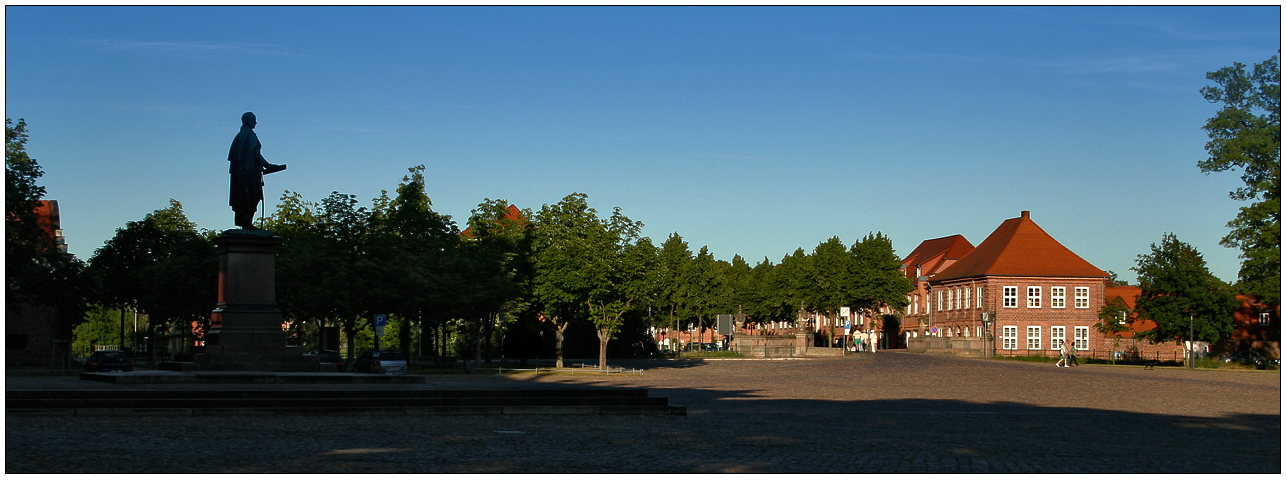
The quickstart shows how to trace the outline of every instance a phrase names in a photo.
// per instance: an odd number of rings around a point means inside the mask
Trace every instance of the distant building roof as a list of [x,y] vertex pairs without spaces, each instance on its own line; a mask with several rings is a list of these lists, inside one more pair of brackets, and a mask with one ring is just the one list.
[[68,249],[61,227],[59,206],[57,200],[40,200],[34,211],[36,215],[38,224],[47,232],[55,247],[63,253],[67,253]]
[[961,259],[975,248],[966,238],[959,234],[951,236],[927,240],[924,241],[901,262],[908,267],[906,273],[909,279],[915,281],[917,276],[915,267],[919,264],[922,268],[922,275],[930,275],[939,270],[942,265],[947,262]]
[[1109,277],[1107,273],[1086,261],[1058,242],[1030,219],[1028,211],[1023,211],[1020,217],[1006,220],[975,249],[937,275],[934,280],[938,281],[983,276],[1090,277]]
[[[504,217],[502,218],[505,220],[518,222],[523,225],[527,225],[527,219],[523,216],[521,211],[514,205],[510,204]],[[466,238],[473,238],[472,229],[467,227],[460,235]]]

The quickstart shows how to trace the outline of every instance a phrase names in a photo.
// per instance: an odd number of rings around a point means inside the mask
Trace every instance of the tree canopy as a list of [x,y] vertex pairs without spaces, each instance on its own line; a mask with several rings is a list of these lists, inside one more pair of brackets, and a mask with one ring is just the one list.
[[1211,139],[1206,145],[1209,158],[1198,163],[1198,167],[1206,174],[1230,170],[1241,170],[1244,185],[1229,194],[1235,200],[1253,202],[1248,206],[1241,207],[1238,215],[1227,225],[1232,231],[1221,240],[1223,246],[1240,248],[1242,261],[1239,277],[1241,288],[1271,305],[1280,304],[1281,266],[1280,182],[1281,172],[1281,143],[1280,120],[1281,99],[1279,59],[1277,55],[1257,65],[1249,72],[1241,62],[1207,74],[1207,78],[1217,85],[1202,87],[1201,94],[1207,101],[1224,105],[1203,127]]
[[1144,335],[1155,342],[1185,340],[1189,339],[1190,315],[1192,315],[1194,334],[1197,340],[1216,342],[1232,334],[1232,314],[1237,304],[1228,285],[1210,273],[1202,256],[1197,250],[1168,233],[1159,244],[1150,245],[1151,252],[1137,257],[1137,266],[1131,269],[1137,272],[1141,290],[1135,311],[1139,318],[1152,319],[1158,325]]

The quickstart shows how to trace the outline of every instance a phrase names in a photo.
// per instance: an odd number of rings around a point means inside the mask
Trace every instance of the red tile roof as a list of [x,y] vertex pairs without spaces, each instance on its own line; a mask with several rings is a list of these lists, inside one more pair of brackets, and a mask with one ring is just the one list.
[[966,238],[958,234],[924,241],[903,260],[903,264],[907,266],[907,275],[909,279],[916,280],[916,265],[922,265],[922,275],[929,275],[935,272],[945,261],[961,259],[975,248]]
[[[520,209],[511,203],[507,208],[507,212],[504,216],[502,220],[515,221],[521,224],[527,224],[527,220],[523,215]],[[466,238],[473,238],[472,229],[467,227],[460,235]]]
[[1109,304],[1117,297],[1121,297],[1128,309],[1133,310],[1135,309],[1136,300],[1142,291],[1139,286],[1119,285],[1105,287],[1105,304]]
[[1135,308],[1137,299],[1141,292],[1141,288],[1134,286],[1109,286],[1105,288],[1105,305],[1111,304],[1116,298],[1121,298],[1128,309],[1132,311],[1128,322],[1124,331],[1107,335],[1113,337],[1129,338],[1133,336],[1137,333],[1143,333],[1156,328],[1156,322],[1149,319],[1142,319],[1133,313]]
[[1091,277],[1108,277],[1107,273],[1086,261],[1058,242],[1029,218],[1029,212],[1023,211],[1021,217],[1006,220],[974,250],[936,276],[935,281],[982,276]]

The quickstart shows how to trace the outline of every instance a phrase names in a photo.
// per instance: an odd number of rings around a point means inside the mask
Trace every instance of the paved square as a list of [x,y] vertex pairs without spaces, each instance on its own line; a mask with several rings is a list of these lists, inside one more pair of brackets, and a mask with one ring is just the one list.
[[[1281,472],[1280,376],[1278,372],[1196,371],[1088,365],[1061,369],[1048,364],[946,358],[891,351],[840,358],[789,360],[627,361],[611,363],[647,369],[641,376],[504,375],[443,375],[431,377],[429,386],[460,388],[519,388],[532,383],[645,387],[689,409],[689,417],[540,416],[454,417],[376,416],[329,418],[301,417],[6,417],[6,473],[49,472],[355,472],[612,472],[659,472],[1008,473]],[[46,380],[66,388],[88,388],[76,379]],[[6,388],[21,388],[34,380],[10,378]],[[95,385],[91,388],[137,388]]]

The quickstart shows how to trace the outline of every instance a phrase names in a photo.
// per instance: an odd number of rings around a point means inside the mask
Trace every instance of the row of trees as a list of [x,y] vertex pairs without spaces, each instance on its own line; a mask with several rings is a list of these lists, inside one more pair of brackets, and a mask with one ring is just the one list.
[[[753,321],[792,320],[798,307],[834,313],[841,305],[875,310],[887,304],[900,309],[910,288],[888,237],[875,233],[847,248],[835,237],[819,245],[811,256],[799,250],[776,266],[766,259],[753,268],[736,255],[731,262],[716,261],[705,246],[695,256],[676,232],[659,248],[641,234],[642,223],[630,219],[617,207],[605,218],[589,205],[586,194],[574,193],[537,211],[514,209],[506,201],[486,199],[474,210],[463,233],[448,216],[435,213],[424,190],[423,166],[412,168],[392,199],[383,193],[370,208],[359,207],[353,195],[334,193],[319,202],[304,201],[297,193],[287,192],[267,226],[286,240],[279,251],[278,300],[287,315],[301,321],[340,326],[353,346],[353,333],[368,327],[373,313],[387,313],[407,331],[429,327],[425,338],[445,357],[450,328],[473,341],[476,359],[489,352],[498,330],[525,318],[541,322],[554,337],[554,355],[561,365],[565,331],[579,321],[592,326],[599,341],[599,365],[606,365],[609,342],[618,335],[629,317],[643,319],[655,306],[668,312],[636,324],[645,328],[693,320],[704,329],[716,315],[745,309]],[[401,335],[402,349],[408,351],[410,335]]]

